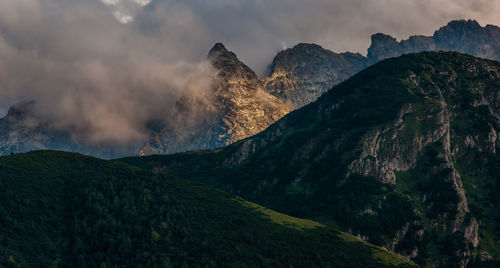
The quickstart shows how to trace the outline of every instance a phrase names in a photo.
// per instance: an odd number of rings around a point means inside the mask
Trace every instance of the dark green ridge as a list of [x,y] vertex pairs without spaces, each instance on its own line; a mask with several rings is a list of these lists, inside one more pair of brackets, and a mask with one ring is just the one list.
[[411,267],[415,266],[405,258],[315,222],[291,217],[272,211],[206,185],[144,170],[112,161],[106,161],[78,154],[49,151],[38,151],[29,153],[0,157],[0,267]]

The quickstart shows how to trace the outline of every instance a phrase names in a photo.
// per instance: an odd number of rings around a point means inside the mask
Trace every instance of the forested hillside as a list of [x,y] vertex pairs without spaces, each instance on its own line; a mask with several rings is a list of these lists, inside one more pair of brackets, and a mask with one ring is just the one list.
[[0,266],[4,267],[293,267],[409,267],[413,265],[402,257],[315,222],[294,218],[274,212],[208,186],[165,175],[139,169],[122,164],[74,154],[50,151],[38,152],[0,157]]

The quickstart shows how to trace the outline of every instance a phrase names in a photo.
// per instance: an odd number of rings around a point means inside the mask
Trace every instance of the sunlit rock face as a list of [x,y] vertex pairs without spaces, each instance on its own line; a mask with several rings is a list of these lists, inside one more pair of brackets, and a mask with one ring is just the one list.
[[391,36],[379,33],[372,36],[372,43],[368,51],[368,65],[371,65],[381,60],[392,57],[399,56],[403,54],[414,53],[425,51],[454,51],[479,57],[499,61],[500,59],[500,28],[496,26],[490,25],[483,27],[477,22],[473,20],[458,20],[449,23],[435,32],[433,36],[411,36],[409,39],[399,42]]
[[265,91],[262,80],[247,66],[240,61],[235,54],[227,50],[222,43],[218,43],[209,52],[208,59],[219,72],[210,96],[203,96],[187,93],[177,102],[176,107],[177,125],[169,126],[158,132],[153,133],[152,137],[138,153],[144,155],[159,153],[173,153],[183,151],[206,149],[212,149],[224,146],[258,133],[291,111],[290,108],[281,100]]
[[220,72],[216,87],[216,96],[224,113],[222,120],[224,129],[226,134],[220,137],[227,144],[231,143],[255,134],[263,130],[289,112],[290,110],[281,100],[271,95],[263,90],[263,83],[251,69],[237,59],[235,54],[226,50],[222,44],[216,44],[207,57]]

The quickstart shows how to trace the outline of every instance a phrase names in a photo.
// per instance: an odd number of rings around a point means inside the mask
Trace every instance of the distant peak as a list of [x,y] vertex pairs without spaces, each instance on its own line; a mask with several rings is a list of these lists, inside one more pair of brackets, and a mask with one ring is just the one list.
[[221,70],[221,75],[237,75],[251,79],[256,79],[257,75],[247,66],[239,60],[236,54],[231,51],[227,50],[223,43],[217,42],[212,48],[209,52],[207,57],[208,59],[216,69]]
[[30,114],[36,102],[32,101],[26,101],[28,102],[23,102],[17,103],[11,106],[8,111],[6,118],[15,119],[20,119]]
[[298,50],[305,49],[323,49],[322,47],[316,44],[312,43],[299,43],[292,48],[293,49],[300,49]]
[[381,33],[375,33],[377,34],[373,34],[371,37],[372,42],[377,41],[395,41],[397,40],[393,37],[389,35]]
[[222,57],[229,58],[234,59],[232,60],[237,60],[237,56],[233,52],[228,50],[224,45],[223,43],[218,42],[211,48],[208,54],[208,58],[212,60],[216,58]]
[[480,26],[480,24],[475,20],[473,20],[469,19],[469,20],[462,19],[460,20],[453,20],[448,23],[448,26],[453,25],[463,25],[476,26]]
[[298,54],[302,55],[307,54],[313,54],[320,53],[325,50],[325,49],[318,45],[313,43],[299,43],[297,44],[291,48],[289,48],[279,52],[276,57],[282,57],[286,55],[293,54]]
[[209,52],[207,58],[213,62],[218,60],[219,59],[224,58],[225,60],[238,61],[239,61],[236,55],[232,52],[226,49],[226,48],[223,43],[216,43]]
[[440,28],[436,33],[439,33],[453,31],[457,30],[464,31],[471,31],[475,32],[477,31],[481,31],[483,28],[477,21],[473,20],[453,20],[455,21],[451,21],[445,26]]
[[224,45],[224,44],[219,42],[215,44],[210,51],[210,53],[220,51],[228,51]]
[[393,37],[392,36],[381,33],[376,33],[378,34],[373,34],[371,37],[371,45],[369,49],[368,50],[368,55],[370,55],[374,52],[376,52],[373,50],[386,49],[390,49],[388,48],[395,49],[399,44],[399,42]]

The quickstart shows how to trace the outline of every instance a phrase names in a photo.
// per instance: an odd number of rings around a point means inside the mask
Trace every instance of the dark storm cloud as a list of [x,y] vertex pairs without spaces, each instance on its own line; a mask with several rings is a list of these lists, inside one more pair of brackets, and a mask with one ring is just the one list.
[[38,112],[52,119],[61,128],[74,129],[76,138],[84,138],[97,143],[120,143],[139,142],[148,136],[146,122],[159,115],[167,122],[173,105],[184,90],[205,92],[210,89],[215,72],[203,59],[212,44],[220,40],[258,71],[263,71],[277,51],[300,42],[314,42],[337,52],[349,51],[365,53],[371,33],[384,32],[401,39],[416,34],[429,34],[452,19],[467,18],[477,19],[480,23],[500,24],[500,19],[497,15],[500,10],[499,1],[493,0],[470,1],[464,0],[344,0],[340,1],[326,0],[186,0],[182,1],[164,0],[149,1],[145,0],[0,0],[0,114],[4,114],[9,105],[17,101],[34,99],[39,103]]

